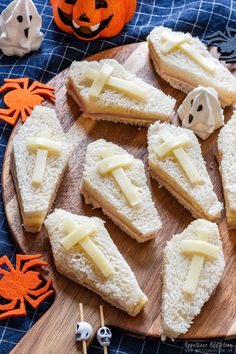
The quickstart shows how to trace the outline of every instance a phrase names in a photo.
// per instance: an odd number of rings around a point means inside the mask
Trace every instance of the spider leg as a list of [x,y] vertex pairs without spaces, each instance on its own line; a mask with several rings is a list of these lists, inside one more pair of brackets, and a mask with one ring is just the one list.
[[20,307],[17,309],[13,309],[1,314],[0,315],[0,320],[3,319],[5,319],[9,317],[17,316],[22,315],[26,315],[26,310],[24,302],[24,300],[25,299],[21,298],[20,303]]
[[39,88],[40,89],[44,89],[50,91],[55,91],[55,88],[51,86],[43,84],[37,81],[34,81],[30,87],[29,90],[31,93],[34,90]]
[[236,52],[235,51],[230,55],[222,55],[220,56],[220,60],[223,60],[227,63],[232,62],[232,60],[235,60],[234,62],[236,62]]
[[52,283],[52,279],[51,278],[47,281],[46,285],[39,289],[35,290],[30,290],[29,289],[28,294],[36,296],[38,296],[46,292],[50,287]]
[[4,82],[9,83],[17,83],[20,84],[18,85],[23,84],[23,88],[26,89],[28,88],[29,83],[29,79],[27,78],[20,78],[16,79],[5,79]]
[[24,108],[22,109],[21,110],[21,116],[22,122],[25,122],[28,117],[26,110]]
[[12,125],[14,125],[19,117],[20,113],[20,111],[19,110],[15,110],[15,113],[11,116],[5,115],[5,114],[4,110],[0,110],[0,119]]
[[24,273],[30,268],[34,266],[43,266],[43,265],[47,266],[49,264],[46,262],[41,260],[35,259],[36,260],[31,260],[26,263],[25,264],[22,269],[22,273]]
[[228,28],[227,26],[226,31],[226,32],[229,38],[233,37],[236,33],[236,30],[232,28]]
[[218,31],[216,32],[211,35],[206,36],[205,38],[206,40],[211,39],[217,39],[217,37],[221,37],[223,39],[228,40],[228,36],[222,32],[220,31]]
[[35,89],[32,93],[32,94],[37,95],[41,95],[51,98],[54,102],[55,98],[55,94],[53,92],[47,91],[43,89]]
[[4,85],[0,87],[0,92],[2,92],[9,89],[21,89],[20,85],[17,83],[8,83],[4,84]]
[[15,270],[8,257],[6,255],[0,258],[0,266],[4,264],[6,264],[11,271],[15,271]]
[[11,310],[15,308],[15,304],[16,305],[18,300],[17,299],[13,299],[12,301],[6,304],[0,304],[0,311],[4,311]]
[[29,255],[17,254],[16,257],[16,270],[18,270],[19,271],[21,267],[21,262],[23,261],[27,261],[40,258],[43,256],[41,254]]
[[42,295],[37,299],[33,299],[28,295],[25,296],[25,299],[35,308],[37,308],[41,303],[43,301],[48,297],[54,293],[54,290],[50,290],[48,291]]

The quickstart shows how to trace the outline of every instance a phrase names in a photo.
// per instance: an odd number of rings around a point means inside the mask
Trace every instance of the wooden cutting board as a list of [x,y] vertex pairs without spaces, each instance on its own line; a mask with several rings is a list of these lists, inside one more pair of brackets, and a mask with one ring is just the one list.
[[[23,229],[16,196],[10,172],[10,155],[12,148],[12,141],[21,123],[14,128],[7,147],[3,167],[3,197],[7,219],[13,236],[23,252],[28,253],[43,253],[49,264],[49,273],[44,272],[45,277],[51,275],[56,293],[56,299],[51,307],[24,337],[12,353],[78,353],[81,349],[80,344],[74,342],[75,325],[79,319],[79,302],[83,302],[85,320],[92,324],[95,332],[99,326],[99,304],[104,304],[106,324],[115,326],[141,335],[158,337],[160,333],[161,285],[161,273],[163,257],[163,248],[173,234],[181,232],[193,220],[189,212],[182,207],[165,189],[160,189],[155,181],[150,180],[150,185],[155,202],[163,220],[163,227],[159,235],[156,239],[143,244],[139,244],[124,233],[107,218],[99,209],[93,210],[91,205],[85,205],[79,189],[86,146],[92,141],[102,138],[119,144],[147,164],[147,128],[140,128],[129,125],[118,124],[106,122],[95,122],[89,119],[79,118],[80,112],[72,98],[67,95],[64,83],[68,68],[50,81],[50,85],[56,86],[57,103],[55,107],[59,119],[68,138],[76,144],[76,149],[70,160],[68,169],[52,209],[61,207],[75,213],[99,217],[105,220],[108,231],[121,252],[134,271],[139,284],[148,297],[149,301],[144,311],[134,318],[102,301],[98,296],[64,277],[56,271],[47,234],[44,228],[39,234],[26,233]],[[223,278],[215,293],[204,307],[187,334],[182,338],[194,338],[226,337],[236,318],[236,232],[227,230],[224,213],[220,224],[220,228],[223,240],[226,266]],[[176,98],[178,107],[185,95],[179,91],[175,90],[157,76],[150,61],[146,43],[139,43],[105,51],[91,57],[89,59],[99,60],[103,58],[115,58],[122,63],[125,67],[150,83]],[[201,143],[203,152],[212,181],[219,199],[223,201],[221,183],[217,164],[215,156],[217,133],[211,136],[207,141]],[[226,120],[230,117],[233,108],[225,109]],[[176,114],[172,120],[174,124],[179,124]],[[236,327],[231,334],[236,334]]]

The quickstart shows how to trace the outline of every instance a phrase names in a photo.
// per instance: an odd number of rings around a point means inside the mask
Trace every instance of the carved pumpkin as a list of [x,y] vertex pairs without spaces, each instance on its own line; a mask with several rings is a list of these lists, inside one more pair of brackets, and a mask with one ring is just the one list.
[[102,37],[111,37],[117,35],[122,29],[125,24],[129,22],[133,15],[136,7],[136,0],[51,0],[51,6],[52,4],[54,18],[57,26],[67,33],[74,34],[80,39],[87,40],[93,40]]

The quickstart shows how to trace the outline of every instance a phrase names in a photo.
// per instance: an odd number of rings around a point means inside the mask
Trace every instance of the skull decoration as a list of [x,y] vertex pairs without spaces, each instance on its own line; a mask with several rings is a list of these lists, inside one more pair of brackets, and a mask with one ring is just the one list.
[[80,321],[82,322],[78,322],[76,326],[76,332],[75,337],[76,341],[80,342],[81,341],[87,340],[91,337],[92,333],[92,327],[88,322]]
[[221,108],[217,93],[214,89],[210,87],[206,88],[199,85],[197,88],[190,92],[181,105],[178,110],[178,114],[182,122],[182,126],[189,129],[193,130],[194,133],[204,140],[209,137],[212,132],[217,129],[224,125],[224,120],[223,111]]
[[8,6],[2,13],[0,16],[0,48],[6,56],[10,56],[15,55],[19,56],[23,56],[31,51],[37,50],[40,46],[42,41],[43,35],[40,31],[42,24],[42,20],[32,0],[15,0],[8,5]]
[[105,326],[103,326],[99,328],[97,332],[97,339],[99,343],[102,347],[109,346],[111,341],[112,335],[112,334],[109,328]]

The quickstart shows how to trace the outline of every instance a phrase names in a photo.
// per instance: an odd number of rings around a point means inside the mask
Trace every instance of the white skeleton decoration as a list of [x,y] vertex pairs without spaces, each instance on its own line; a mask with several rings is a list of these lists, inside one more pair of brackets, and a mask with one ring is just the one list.
[[208,138],[212,133],[215,130],[223,126],[224,122],[223,110],[221,108],[217,93],[214,89],[210,87],[206,88],[199,85],[197,88],[190,92],[182,103],[178,110],[178,114],[182,122],[182,126],[186,128],[190,129],[198,136],[204,140]]
[[76,330],[75,337],[76,341],[80,342],[81,341],[86,341],[91,337],[92,333],[92,327],[88,322],[82,321],[80,322],[78,322],[76,326]]
[[0,48],[5,55],[9,56],[16,55],[21,57],[30,52],[38,50],[41,44],[44,35],[40,32],[42,25],[42,19],[37,10],[32,0],[15,0],[8,5],[8,6],[2,13],[0,16]]
[[105,326],[103,326],[99,328],[97,332],[97,339],[99,343],[102,347],[108,347],[110,344],[112,336],[112,334],[109,328]]

